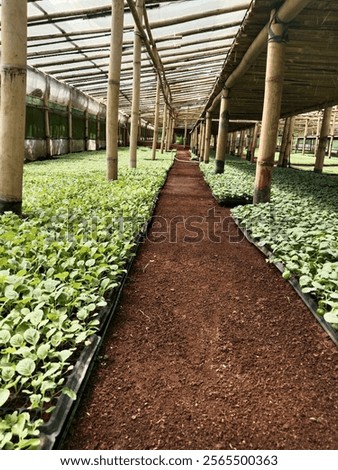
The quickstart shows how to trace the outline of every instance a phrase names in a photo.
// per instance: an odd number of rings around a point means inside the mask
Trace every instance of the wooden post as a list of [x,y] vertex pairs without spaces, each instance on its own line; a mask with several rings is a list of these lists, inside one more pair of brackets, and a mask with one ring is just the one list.
[[232,137],[230,149],[230,154],[234,156],[236,153],[236,144],[237,136],[237,132],[235,131],[236,132],[232,132]]
[[204,159],[205,140],[205,122],[202,122],[201,125],[200,146],[200,161],[203,161]]
[[73,149],[73,130],[72,111],[72,101],[71,96],[67,106],[68,122],[68,152],[71,153],[72,153]]
[[257,146],[258,137],[259,129],[259,123],[257,122],[256,121],[255,125],[252,142],[251,149],[251,155],[250,160],[253,164],[255,157],[255,153]]
[[171,130],[172,122],[172,117],[169,109],[168,114],[168,116],[166,124],[166,133],[165,146],[165,150],[167,153],[170,149]]
[[157,78],[156,92],[155,105],[155,112],[154,127],[154,131],[152,149],[152,160],[155,160],[156,158],[157,143],[158,137],[159,120],[160,106],[160,80],[158,76]]
[[[137,147],[138,131],[140,111],[139,109],[140,105],[140,91],[141,69],[141,49],[142,43],[140,33],[136,25],[134,28],[133,71],[133,79],[132,102],[131,128],[130,137],[130,168],[136,168],[137,162]],[[136,0],[136,8],[140,22],[142,23],[144,0]]]
[[302,155],[304,155],[305,154],[306,142],[308,131],[309,120],[307,117],[305,121],[305,126],[303,136],[302,151]]
[[238,150],[238,156],[241,158],[243,158],[243,153],[245,137],[245,130],[241,130],[240,132],[240,136]]
[[285,54],[287,38],[287,25],[276,22],[276,11],[272,11],[269,31],[267,57],[265,84],[265,90],[262,122],[261,139],[259,153],[256,170],[254,197],[253,203],[270,202],[272,172],[276,148],[282,96],[285,61]]
[[121,66],[122,53],[123,35],[124,7],[124,0],[112,0],[111,40],[110,47],[110,53],[108,79],[107,102],[106,135],[106,151],[107,165],[106,176],[108,181],[117,180],[118,176],[118,146],[119,124],[118,115]]
[[324,164],[325,154],[328,136],[330,129],[330,123],[331,119],[332,107],[327,107],[324,111],[323,116],[322,123],[319,140],[317,149],[316,153],[316,157],[314,171],[318,173],[322,173]]
[[330,133],[330,139],[329,144],[328,157],[331,158],[333,145],[334,136],[335,130],[336,116],[336,112],[334,112],[332,118],[332,123]]
[[290,166],[290,158],[292,149],[293,139],[293,134],[296,117],[297,116],[292,116],[289,123],[288,130],[286,145],[283,159],[282,163],[282,167],[286,168],[286,167]]
[[286,150],[289,132],[290,124],[291,120],[290,116],[285,119],[284,125],[282,139],[280,149],[278,164],[278,167],[282,167],[283,165]]
[[50,85],[50,79],[47,75],[46,78],[46,88],[45,92],[43,96],[44,110],[44,128],[45,132],[46,152],[46,156],[47,158],[51,157],[52,153],[51,144],[50,123],[49,116],[49,107]]
[[187,141],[187,120],[185,120],[184,134],[183,143],[184,148],[186,147]]
[[315,156],[317,153],[319,142],[320,132],[321,126],[321,122],[320,115],[318,115],[317,122],[317,126],[315,142],[314,152]]
[[167,105],[165,102],[164,106],[162,122],[162,127],[161,146],[161,154],[163,154],[165,147],[166,137],[167,119]]
[[211,112],[207,112],[206,115],[206,120],[205,137],[204,156],[204,163],[209,163],[210,147],[211,136],[212,126],[212,117]]
[[227,139],[228,134],[229,118],[229,92],[227,89],[223,89],[221,99],[219,122],[218,134],[216,154],[215,166],[215,173],[219,174],[224,173],[225,156]]
[[0,71],[1,75],[0,140],[0,213],[10,211],[20,215],[22,211],[22,193],[25,135],[26,89],[27,32],[27,0],[2,0],[1,17],[1,46],[2,51]]
[[100,150],[100,142],[101,138],[100,125],[100,112],[98,112],[96,116],[96,151]]
[[85,151],[88,151],[89,149],[89,116],[88,109],[86,109],[84,113],[84,145]]

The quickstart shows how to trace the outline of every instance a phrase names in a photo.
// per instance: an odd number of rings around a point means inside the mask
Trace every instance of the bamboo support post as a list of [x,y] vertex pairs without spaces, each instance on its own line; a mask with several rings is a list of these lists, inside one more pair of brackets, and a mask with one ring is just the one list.
[[70,99],[67,106],[67,110],[68,126],[68,152],[71,153],[72,153],[73,149],[73,130],[72,111],[72,102],[71,97]]
[[158,76],[157,78],[156,93],[155,105],[155,109],[154,130],[153,138],[152,151],[152,160],[156,160],[156,155],[158,136],[159,123],[160,105],[160,81]]
[[112,0],[112,13],[111,36],[111,44],[108,79],[107,102],[106,135],[106,146],[107,168],[106,176],[108,181],[117,180],[118,176],[118,145],[119,123],[118,119],[119,97],[121,67],[123,36],[124,4],[124,0]]
[[165,102],[163,112],[162,127],[161,146],[161,154],[163,154],[165,148],[166,136],[167,120],[168,118],[167,105]]
[[250,160],[253,164],[255,157],[255,153],[257,146],[259,130],[259,123],[257,122],[256,121],[255,125],[252,142],[251,149],[251,153]]
[[245,130],[241,130],[240,132],[240,136],[238,150],[238,157],[243,158],[244,149],[245,141]]
[[305,121],[305,126],[303,135],[302,150],[302,155],[306,154],[305,153],[306,143],[307,136],[308,134],[308,130],[309,120],[307,117]]
[[100,150],[101,131],[100,124],[100,113],[98,112],[96,116],[96,149],[97,151]]
[[[140,103],[140,91],[141,69],[141,52],[142,42],[140,32],[137,26],[135,24],[134,31],[134,48],[133,71],[132,107],[131,121],[130,142],[130,168],[136,168],[137,164],[137,145],[140,110],[139,111]],[[140,22],[142,22],[143,14],[144,0],[136,0],[136,9]]]
[[314,172],[318,173],[322,173],[323,169],[326,149],[329,131],[330,131],[330,123],[331,119],[332,107],[327,107],[324,111],[323,116],[318,145],[316,153],[316,158],[315,163]]
[[334,112],[332,117],[332,121],[330,133],[329,148],[328,152],[328,156],[330,159],[332,155],[333,143],[335,131],[336,117],[336,112]]
[[278,162],[278,166],[281,167],[283,166],[284,159],[286,151],[287,144],[290,126],[291,120],[290,116],[285,119],[283,130],[282,140],[281,143],[279,157]]
[[205,138],[205,124],[203,121],[201,124],[200,145],[200,154],[199,152],[200,161],[203,161],[204,159]]
[[203,157],[204,163],[208,164],[209,163],[210,149],[211,136],[212,126],[212,117],[210,112],[207,112],[206,115],[205,135],[204,155]]
[[288,127],[288,131],[286,145],[284,156],[282,163],[282,167],[286,168],[286,167],[290,166],[290,159],[292,150],[293,140],[293,134],[295,123],[296,116],[292,116],[290,119],[290,122]]
[[27,28],[27,0],[2,0],[1,15],[1,65],[0,72],[1,76],[0,115],[0,213],[10,211],[20,215],[22,211],[22,197],[23,175],[25,131],[26,93]]
[[276,147],[282,97],[285,60],[285,54],[287,38],[287,25],[283,23],[278,23],[276,17],[276,13],[273,9],[271,16],[268,40],[267,61],[266,67],[265,88],[261,135],[259,154],[257,162],[254,195],[253,203],[270,202],[272,172]]
[[187,143],[187,121],[185,118],[184,127],[184,131],[183,144],[184,148],[186,147]]
[[85,151],[88,151],[89,149],[89,116],[88,109],[86,109],[84,113],[84,145]]
[[46,152],[46,156],[47,158],[51,157],[52,153],[51,142],[50,123],[49,114],[49,107],[50,85],[50,78],[46,76],[46,88],[45,92],[43,96],[44,110],[44,126],[45,134]]
[[224,169],[226,149],[227,138],[228,134],[229,120],[229,92],[226,88],[222,92],[220,109],[219,122],[218,135],[217,144],[215,166],[216,164],[215,171],[217,173],[224,173]]

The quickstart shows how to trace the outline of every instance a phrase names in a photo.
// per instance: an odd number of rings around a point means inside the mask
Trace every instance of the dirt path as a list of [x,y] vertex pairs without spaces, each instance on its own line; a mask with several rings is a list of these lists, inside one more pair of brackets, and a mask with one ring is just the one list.
[[123,293],[118,311],[113,320],[99,359],[64,446],[67,449],[338,449],[338,350],[275,267],[268,264],[258,250],[240,237],[234,225],[229,223],[229,210],[217,206],[196,165],[189,162],[187,152],[179,151],[178,158],[187,162],[176,162],[161,193],[149,239],[142,245]]

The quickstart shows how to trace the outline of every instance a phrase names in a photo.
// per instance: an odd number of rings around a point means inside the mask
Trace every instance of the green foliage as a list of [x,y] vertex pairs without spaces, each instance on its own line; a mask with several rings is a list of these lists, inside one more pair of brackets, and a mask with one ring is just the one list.
[[[102,152],[63,157],[56,161],[39,162],[25,166],[24,185],[24,219],[9,212],[0,217],[0,406],[13,412],[0,412],[0,449],[23,448],[36,448],[39,422],[30,416],[33,409],[36,416],[50,414],[54,408],[56,399],[62,392],[75,399],[74,392],[65,386],[67,377],[73,369],[75,352],[86,344],[99,327],[97,313],[106,303],[107,293],[116,287],[135,246],[135,238],[151,214],[154,198],[164,182],[170,163],[169,156],[151,162],[149,152],[144,152],[138,170],[128,170],[126,152],[121,151],[120,180],[108,183],[105,178],[105,156]],[[8,430],[7,423],[20,418],[20,434]],[[18,404],[28,413],[14,414]]]
[[[279,168],[274,170],[271,203],[246,206],[240,206],[232,210],[232,215],[238,219],[260,246],[265,246],[273,252],[270,262],[282,262],[286,269],[283,276],[286,280],[294,276],[298,280],[303,292],[312,295],[318,302],[318,311],[334,328],[338,327],[337,313],[338,309],[338,210],[337,197],[338,181],[322,175],[292,171],[285,169]],[[238,191],[240,192],[241,182],[238,178]]]

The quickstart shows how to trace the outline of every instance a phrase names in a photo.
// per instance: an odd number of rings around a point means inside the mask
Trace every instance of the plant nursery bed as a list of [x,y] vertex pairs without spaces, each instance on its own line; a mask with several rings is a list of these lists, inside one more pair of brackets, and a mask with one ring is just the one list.
[[107,450],[114,449],[338,449],[338,350],[312,316],[292,287],[284,281],[275,266],[266,263],[266,258],[243,235],[230,216],[229,208],[217,206],[197,166],[190,163],[188,152],[179,151],[178,156],[183,162],[176,162],[161,193],[149,233],[139,249],[93,369],[62,448]]

